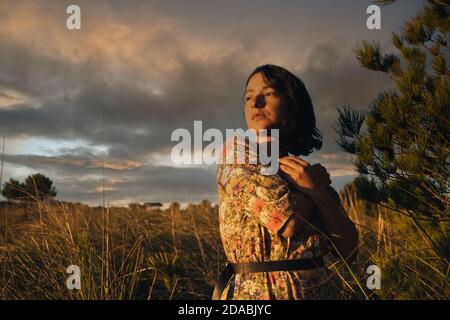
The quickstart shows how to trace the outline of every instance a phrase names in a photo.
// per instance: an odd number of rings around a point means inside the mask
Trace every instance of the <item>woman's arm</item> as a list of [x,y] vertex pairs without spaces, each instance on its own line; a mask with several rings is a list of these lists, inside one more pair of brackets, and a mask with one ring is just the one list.
[[[326,232],[332,242],[336,248],[333,248],[334,253],[338,258],[342,258],[349,262],[353,261],[356,258],[358,250],[358,234],[354,224],[343,211],[338,195],[333,195],[334,189],[331,192],[329,188],[321,190],[317,190],[309,194],[317,207]],[[337,248],[339,252],[335,252]]]
[[307,161],[293,156],[289,156],[280,159],[280,168],[288,181],[295,187],[303,193],[310,197],[317,207],[325,228],[327,234],[334,245],[336,250],[335,255],[348,261],[352,260],[357,256],[358,239],[358,235],[355,227],[353,223],[347,216],[341,205],[339,198],[337,194],[333,194],[334,190],[330,185],[331,183],[330,176],[326,169],[319,164],[310,165]]
[[313,214],[314,209],[315,205],[313,201],[308,197],[304,195],[299,192],[293,191],[295,192],[291,192],[291,197],[292,205],[294,213],[280,231],[281,235],[285,237],[295,238],[299,237],[304,228],[310,221]]

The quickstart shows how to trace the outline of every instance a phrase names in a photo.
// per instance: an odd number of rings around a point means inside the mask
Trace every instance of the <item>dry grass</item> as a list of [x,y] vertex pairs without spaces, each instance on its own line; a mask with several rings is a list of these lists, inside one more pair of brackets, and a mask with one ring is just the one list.
[[[120,208],[93,208],[78,204],[50,204],[39,202],[31,207],[8,204],[0,208],[0,299],[210,299],[214,282],[225,260],[218,231],[217,208],[203,205],[191,205],[186,209],[153,210]],[[382,208],[369,206],[349,192],[341,199],[352,220],[356,222],[360,233],[360,253],[356,262],[346,265],[341,262],[333,262],[329,265],[337,274],[336,280],[342,289],[335,298],[340,299],[449,299],[448,265],[443,264],[443,260],[435,256],[408,220]],[[382,271],[381,290],[371,291],[366,288],[366,267],[372,264],[378,265]],[[68,290],[66,286],[66,268],[70,265],[78,265],[81,269],[81,290]],[[447,224],[434,230],[436,236],[449,234]]]
[[[349,185],[348,188],[345,193],[341,194],[341,200],[348,214],[357,227],[360,238],[359,254],[357,260],[350,267],[339,261],[334,268],[343,286],[342,298],[373,299],[450,299],[449,264],[445,257],[437,256],[433,249],[418,231],[413,222],[408,218],[385,208],[368,203],[357,198],[355,193]],[[423,223],[426,229],[443,248],[449,251],[449,222],[436,225],[431,223]],[[381,290],[367,290],[366,280],[369,275],[366,272],[368,265],[377,265],[381,270]]]
[[[86,206],[61,204],[55,205],[40,203],[39,205],[28,209],[10,205],[1,209],[0,238],[0,299],[204,299],[208,299],[216,276],[217,262],[224,264],[217,227],[218,223],[214,209],[197,207],[195,229],[191,228],[194,214],[185,210],[172,210],[173,218],[169,212],[158,210],[149,211],[141,209],[134,211],[124,208],[91,208]],[[68,276],[65,272],[68,265],[77,265],[81,268],[82,290],[68,290],[65,284]]]

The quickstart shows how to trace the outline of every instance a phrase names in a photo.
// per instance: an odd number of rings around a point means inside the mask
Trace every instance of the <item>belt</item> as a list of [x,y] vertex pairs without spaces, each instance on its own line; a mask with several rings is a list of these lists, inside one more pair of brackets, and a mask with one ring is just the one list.
[[224,269],[220,275],[216,283],[212,297],[212,300],[220,300],[223,291],[231,278],[233,274],[238,274],[259,272],[287,271],[313,269],[323,266],[323,257],[318,257],[314,258],[308,259],[284,260],[245,263],[227,263]]

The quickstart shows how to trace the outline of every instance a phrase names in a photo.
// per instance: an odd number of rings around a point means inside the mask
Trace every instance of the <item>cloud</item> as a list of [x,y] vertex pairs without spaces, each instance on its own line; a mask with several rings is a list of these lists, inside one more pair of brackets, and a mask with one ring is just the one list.
[[382,89],[391,88],[392,84],[391,80],[384,74],[371,71],[362,67],[356,59],[353,49],[356,45],[351,43],[347,40],[335,40],[334,42],[322,43],[318,44],[310,54],[306,60],[304,69],[299,72],[311,94],[315,109],[318,127],[324,134],[326,141],[325,150],[334,152],[338,150],[337,146],[334,142],[335,133],[332,125],[337,118],[338,114],[336,108],[347,104],[357,109],[363,109]]
[[81,158],[68,154],[63,156],[47,156],[25,155],[5,155],[5,161],[20,164],[29,167],[41,166],[42,165],[48,166],[57,165],[70,167],[93,168],[104,168],[114,170],[128,170],[138,168],[144,165],[138,161],[116,161],[95,159]]
[[[38,4],[31,1],[4,1],[0,6],[2,25],[0,32],[0,126],[7,136],[7,141],[33,138],[38,139],[81,140],[87,143],[83,148],[60,148],[58,155],[11,154],[6,157],[8,163],[49,174],[56,182],[62,198],[94,203],[98,197],[98,189],[104,169],[110,184],[107,195],[111,201],[190,201],[216,197],[213,168],[179,168],[154,162],[161,155],[168,155],[174,143],[170,139],[172,131],[178,128],[193,130],[193,120],[203,120],[203,128],[242,128],[244,124],[241,96],[247,75],[260,63],[277,63],[296,73],[303,79],[313,98],[318,125],[325,137],[323,150],[311,156],[312,161],[324,161],[335,177],[352,176],[351,164],[333,141],[335,134],[331,126],[337,116],[336,107],[348,103],[362,108],[382,88],[390,85],[386,79],[359,66],[351,49],[353,43],[349,40],[324,38],[320,41],[311,42],[306,50],[302,40],[275,47],[256,31],[224,33],[214,39],[191,33],[181,22],[147,6],[145,10],[122,8],[118,14],[117,4],[82,2],[84,21],[80,32],[68,31],[64,26],[66,1]],[[92,151],[97,145],[105,151],[100,155]]]

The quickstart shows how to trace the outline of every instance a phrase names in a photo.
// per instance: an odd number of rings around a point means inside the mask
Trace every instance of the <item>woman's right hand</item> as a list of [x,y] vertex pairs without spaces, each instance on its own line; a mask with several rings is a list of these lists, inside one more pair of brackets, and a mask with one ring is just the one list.
[[323,194],[331,183],[330,175],[325,167],[318,163],[311,165],[306,161],[298,157],[292,156],[287,156],[280,159],[280,175],[287,180],[289,184],[295,187],[300,191],[314,199],[316,194]]

